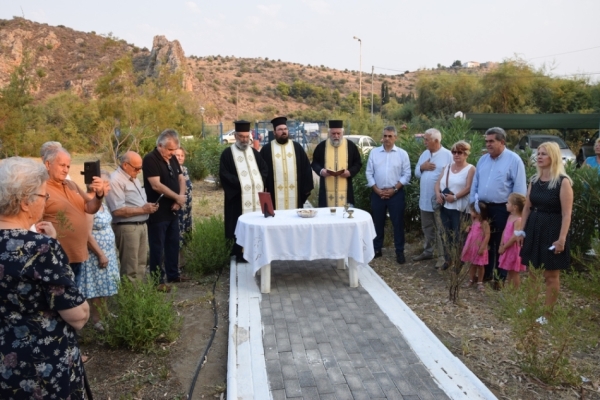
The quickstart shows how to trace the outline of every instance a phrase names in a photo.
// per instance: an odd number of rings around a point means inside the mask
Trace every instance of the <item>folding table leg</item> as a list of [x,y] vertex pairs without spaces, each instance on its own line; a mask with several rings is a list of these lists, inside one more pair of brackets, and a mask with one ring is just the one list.
[[351,258],[348,258],[349,274],[349,286],[355,288],[353,287],[358,287],[358,273],[357,269],[358,267],[358,263]]
[[342,270],[346,269],[345,263],[345,259],[338,259],[337,262],[337,269]]
[[270,293],[271,289],[271,263],[267,264],[261,268],[261,293]]

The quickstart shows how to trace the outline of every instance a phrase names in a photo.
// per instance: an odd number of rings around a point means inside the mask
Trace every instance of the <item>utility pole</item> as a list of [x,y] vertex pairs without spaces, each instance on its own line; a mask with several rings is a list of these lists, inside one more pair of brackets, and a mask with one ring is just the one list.
[[371,88],[371,120],[373,120],[374,114],[374,102],[373,104],[374,98],[374,91],[373,93],[374,87],[374,66],[372,66]]
[[358,40],[359,44],[359,103],[360,115],[362,115],[362,43],[361,39],[355,36],[353,38],[357,40]]

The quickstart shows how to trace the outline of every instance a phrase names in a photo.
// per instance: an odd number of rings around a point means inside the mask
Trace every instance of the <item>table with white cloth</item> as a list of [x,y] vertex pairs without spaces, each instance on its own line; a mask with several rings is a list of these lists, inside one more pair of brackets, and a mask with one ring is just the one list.
[[353,218],[349,218],[342,207],[337,207],[335,214],[330,213],[330,208],[318,208],[316,217],[310,218],[303,218],[298,215],[296,210],[276,210],[274,217],[265,218],[261,212],[246,213],[239,217],[235,231],[237,244],[243,247],[244,256],[255,274],[260,270],[261,280],[261,293],[270,293],[271,262],[275,260],[306,260],[329,259],[338,260],[338,268],[345,268],[345,259],[348,258],[350,288],[358,286],[357,268],[371,261],[374,256],[373,240],[376,234],[371,215],[361,209],[354,209]]

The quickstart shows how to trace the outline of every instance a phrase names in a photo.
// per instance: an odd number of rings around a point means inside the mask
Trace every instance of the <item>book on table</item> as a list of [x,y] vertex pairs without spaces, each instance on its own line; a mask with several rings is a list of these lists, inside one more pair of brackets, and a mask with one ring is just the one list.
[[261,205],[261,210],[266,219],[269,216],[275,217],[274,209],[271,196],[269,192],[260,192],[258,193],[259,197],[259,201]]

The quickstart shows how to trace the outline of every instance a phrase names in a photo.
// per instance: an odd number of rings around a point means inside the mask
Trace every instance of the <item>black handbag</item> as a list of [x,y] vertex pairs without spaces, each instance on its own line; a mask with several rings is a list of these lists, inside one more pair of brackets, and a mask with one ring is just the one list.
[[[439,209],[445,204],[445,200],[443,196],[442,199],[443,197],[443,201],[441,204],[437,202],[437,196],[438,195],[434,194],[431,199],[432,205],[433,210],[435,211]],[[448,189],[449,171],[450,173],[451,164],[450,164],[446,167],[448,168],[446,176],[446,187],[441,193],[445,195],[450,194],[454,194]]]

